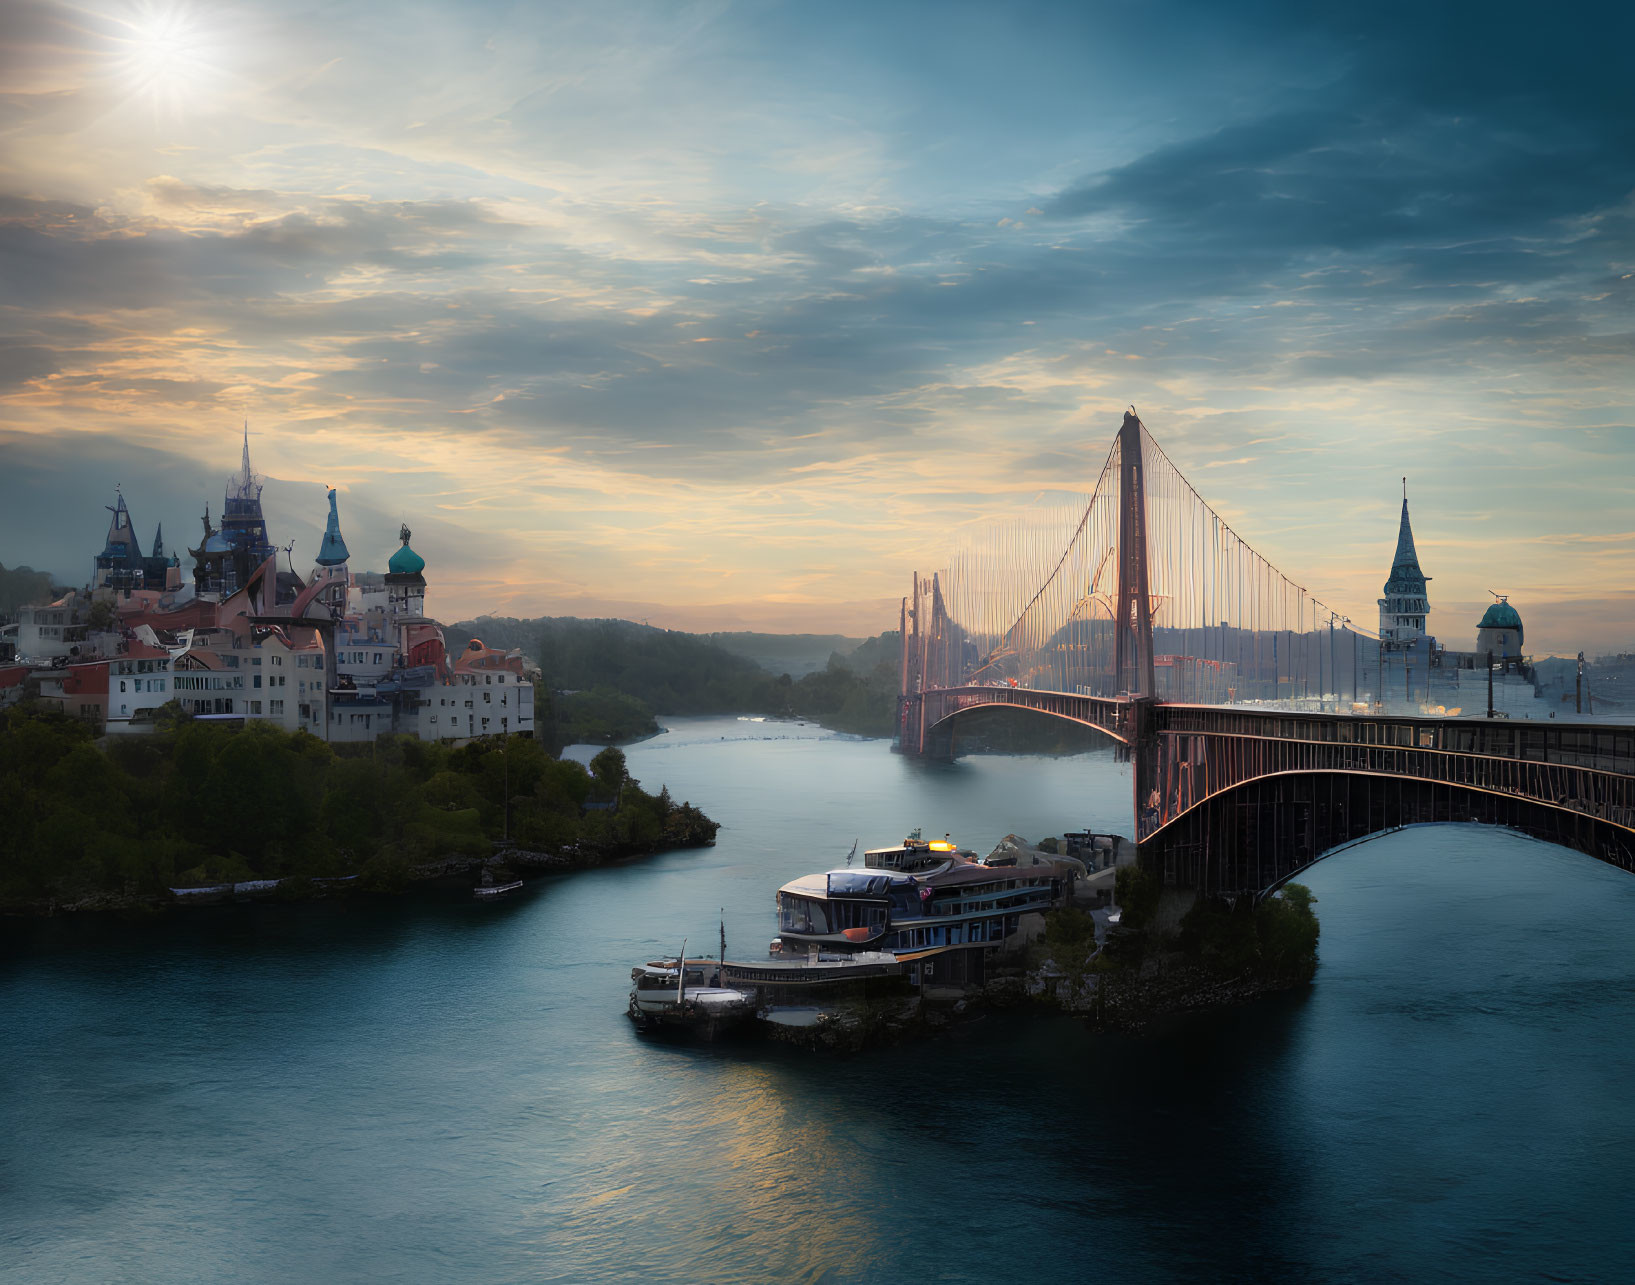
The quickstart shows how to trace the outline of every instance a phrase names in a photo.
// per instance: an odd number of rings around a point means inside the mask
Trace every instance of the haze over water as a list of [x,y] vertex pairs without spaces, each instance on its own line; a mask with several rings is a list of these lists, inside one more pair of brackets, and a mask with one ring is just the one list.
[[730,955],[760,953],[773,930],[772,893],[781,882],[921,825],[983,851],[1010,830],[1032,838],[1083,826],[1128,831],[1130,779],[1112,757],[972,759],[939,768],[892,757],[885,744],[784,724],[691,718],[628,752],[633,776],[696,803],[724,824],[718,846],[540,882],[519,901],[490,907],[435,895],[380,902],[224,908],[129,925],[91,919],[6,925],[0,979],[0,1277],[28,1280],[763,1281],[1283,1279],[1606,1279],[1624,1274],[1635,1246],[1623,1195],[1635,1185],[1635,966],[1625,945],[1635,916],[1635,880],[1585,857],[1498,832],[1464,827],[1419,828],[1362,845],[1309,871],[1323,926],[1319,975],[1309,991],[1169,1025],[1141,1038],[1091,1036],[1069,1020],[991,1017],[935,1041],[838,1059],[758,1046],[683,1048],[638,1039],[623,1015],[630,965],[680,945],[710,951],[724,906]]

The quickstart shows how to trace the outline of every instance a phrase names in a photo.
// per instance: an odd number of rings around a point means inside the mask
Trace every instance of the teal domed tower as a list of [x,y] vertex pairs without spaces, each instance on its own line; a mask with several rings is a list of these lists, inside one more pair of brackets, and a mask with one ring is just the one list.
[[405,523],[400,530],[401,547],[389,559],[388,570],[391,575],[421,577],[426,563],[408,544],[412,533]]
[[1477,627],[1476,652],[1479,658],[1490,653],[1495,661],[1521,659],[1524,634],[1523,623],[1516,609],[1508,603],[1507,595],[1496,595],[1496,601],[1487,608]]
[[426,584],[423,574],[426,563],[410,546],[411,531],[407,524],[402,524],[400,531],[401,547],[389,558],[388,571],[384,578],[388,593],[388,605],[393,615],[402,618],[423,618]]

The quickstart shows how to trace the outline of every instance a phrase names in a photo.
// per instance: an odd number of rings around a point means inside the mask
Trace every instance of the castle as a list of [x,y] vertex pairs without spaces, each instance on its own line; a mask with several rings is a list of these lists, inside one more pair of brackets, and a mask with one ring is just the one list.
[[411,531],[404,524],[385,573],[352,572],[335,490],[329,490],[326,529],[310,575],[282,568],[262,511],[262,484],[252,468],[246,427],[240,470],[229,482],[218,530],[206,510],[190,584],[156,532],[152,553],[143,555],[123,494],[117,494],[102,552],[95,556],[89,592],[23,611],[16,640],[20,663],[0,670],[0,701],[18,694],[31,676],[41,697],[115,735],[150,731],[171,701],[193,718],[229,722],[264,721],[333,742],[366,741],[393,734],[454,742],[533,731],[533,687],[521,653],[492,650],[475,638],[451,656],[440,624],[426,615],[426,562],[410,547]]

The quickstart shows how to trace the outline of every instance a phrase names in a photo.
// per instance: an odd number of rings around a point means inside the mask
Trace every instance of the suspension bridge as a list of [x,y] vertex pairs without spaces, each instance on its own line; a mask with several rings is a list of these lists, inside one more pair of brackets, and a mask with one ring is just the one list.
[[[970,531],[943,571],[917,576],[903,606],[898,748],[903,754],[952,759],[960,723],[978,710],[1007,709],[1083,725],[1113,740],[1132,765],[1138,858],[1170,886],[1212,895],[1265,895],[1336,847],[1413,823],[1478,822],[1505,826],[1635,871],[1635,728],[1598,723],[1528,722],[1386,712],[1383,700],[1359,701],[1359,627],[1273,566],[1199,496],[1132,412],[1126,414],[1088,502],[1041,504]],[[1340,668],[1348,670],[1352,699],[1342,700]]]

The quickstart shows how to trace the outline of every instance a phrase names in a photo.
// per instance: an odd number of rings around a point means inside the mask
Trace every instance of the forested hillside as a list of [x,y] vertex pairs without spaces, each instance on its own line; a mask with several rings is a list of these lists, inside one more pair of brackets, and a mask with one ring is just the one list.
[[847,656],[834,652],[824,667],[799,678],[773,672],[703,636],[622,621],[567,618],[516,619],[487,617],[450,626],[447,631],[450,647],[461,647],[472,636],[494,646],[521,649],[540,666],[544,676],[536,701],[536,724],[543,739],[561,744],[582,741],[608,742],[635,738],[656,731],[655,715],[742,713],[809,718],[840,730],[879,737],[892,734],[898,685],[898,635],[893,632],[868,641]]

